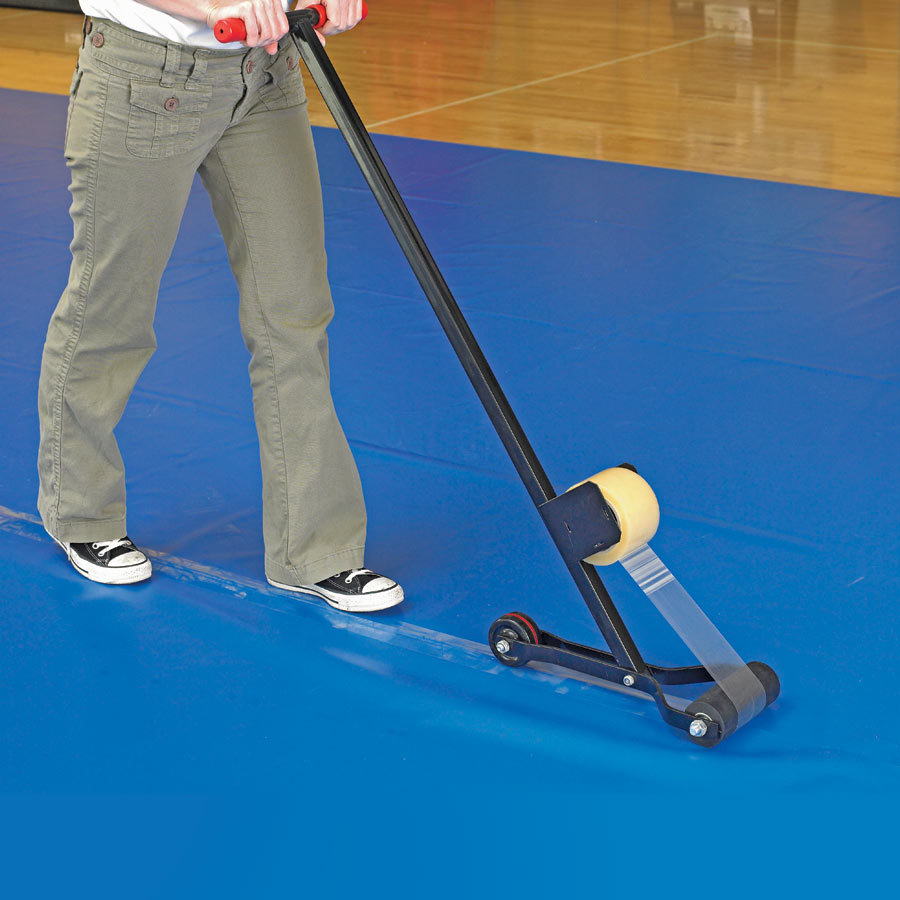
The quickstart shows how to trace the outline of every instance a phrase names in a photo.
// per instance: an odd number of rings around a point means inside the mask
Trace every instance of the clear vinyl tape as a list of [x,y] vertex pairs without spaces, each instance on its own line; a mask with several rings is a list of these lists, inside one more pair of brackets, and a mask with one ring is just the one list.
[[766,694],[762,684],[651,548],[646,544],[637,548],[620,560],[625,569],[713,678],[737,710],[739,728],[744,725],[765,708]]

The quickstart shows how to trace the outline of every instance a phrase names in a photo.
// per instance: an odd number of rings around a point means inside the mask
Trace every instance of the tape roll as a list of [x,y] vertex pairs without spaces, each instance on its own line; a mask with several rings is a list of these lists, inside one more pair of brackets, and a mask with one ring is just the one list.
[[612,547],[588,557],[583,561],[598,566],[611,565],[652,539],[658,528],[660,516],[658,501],[651,487],[640,475],[628,468],[614,467],[602,471],[586,479],[599,487],[608,506],[613,510],[621,531],[621,540]]

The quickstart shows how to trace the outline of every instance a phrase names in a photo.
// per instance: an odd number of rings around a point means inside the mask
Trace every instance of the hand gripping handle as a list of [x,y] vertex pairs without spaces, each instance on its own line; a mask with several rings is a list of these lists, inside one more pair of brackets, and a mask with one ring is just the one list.
[[[213,29],[216,39],[220,42],[225,43],[246,40],[246,30],[243,20],[238,18],[228,18],[217,21]],[[288,13],[289,20],[292,24],[304,21],[310,22],[316,29],[321,28],[327,20],[327,13],[325,7],[320,4],[315,4],[308,7]],[[366,19],[368,12],[367,3],[362,4],[362,18]]]

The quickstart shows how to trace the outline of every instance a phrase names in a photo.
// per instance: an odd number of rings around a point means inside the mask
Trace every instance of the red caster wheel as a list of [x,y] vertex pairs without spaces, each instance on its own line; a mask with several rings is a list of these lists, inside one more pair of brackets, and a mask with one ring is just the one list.
[[529,644],[539,644],[541,632],[534,621],[527,615],[517,612],[511,612],[497,619],[492,625],[489,631],[489,643],[492,651],[497,659],[505,665],[515,667],[524,665],[527,661],[515,655],[509,641],[516,641]]

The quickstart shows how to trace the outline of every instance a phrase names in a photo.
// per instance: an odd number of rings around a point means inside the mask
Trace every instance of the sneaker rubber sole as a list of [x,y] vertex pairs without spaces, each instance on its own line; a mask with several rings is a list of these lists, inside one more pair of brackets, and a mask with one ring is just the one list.
[[268,583],[274,587],[291,592],[308,594],[322,599],[332,607],[342,611],[353,612],[377,612],[395,606],[402,602],[404,598],[403,589],[398,585],[392,589],[367,594],[347,595],[338,599],[331,595],[319,590],[314,586],[303,586],[289,585],[277,582],[267,577]]

